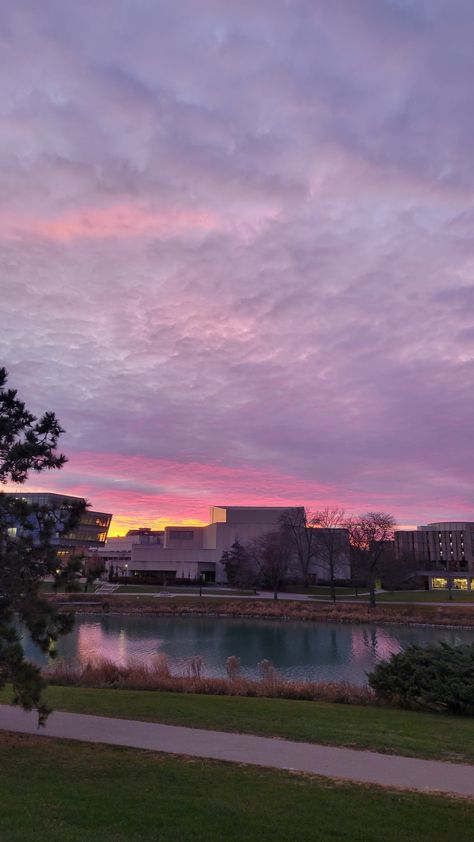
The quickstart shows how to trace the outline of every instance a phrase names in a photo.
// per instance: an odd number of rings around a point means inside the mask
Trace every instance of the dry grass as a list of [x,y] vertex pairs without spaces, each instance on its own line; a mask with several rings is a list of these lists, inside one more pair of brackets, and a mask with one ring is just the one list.
[[393,624],[421,624],[474,627],[474,609],[468,605],[438,606],[434,604],[418,605],[396,605],[380,604],[373,610],[369,609],[367,603],[341,603],[334,605],[330,603],[254,600],[196,598],[192,597],[178,597],[170,599],[162,599],[154,597],[130,597],[126,595],[109,595],[105,601],[103,596],[87,594],[71,594],[48,597],[53,601],[63,603],[74,603],[70,608],[86,613],[108,611],[132,614],[151,614],[167,616],[214,616],[335,622]]
[[238,673],[233,655],[228,661],[228,678],[206,677],[203,673],[203,662],[199,655],[189,660],[185,675],[172,675],[166,656],[158,655],[148,664],[134,663],[122,666],[105,659],[79,666],[60,660],[44,672],[49,683],[54,685],[142,690],[160,690],[164,691],[214,695],[281,698],[298,700],[335,702],[349,704],[375,704],[375,696],[369,688],[354,686],[346,683],[326,682],[288,681],[280,676],[269,661],[263,661],[259,664],[260,680],[254,680],[242,677]]

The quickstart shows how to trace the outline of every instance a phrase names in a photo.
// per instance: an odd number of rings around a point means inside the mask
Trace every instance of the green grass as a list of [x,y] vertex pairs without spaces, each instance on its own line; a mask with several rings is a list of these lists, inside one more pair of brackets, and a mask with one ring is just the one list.
[[[282,737],[296,740],[366,749],[403,755],[474,763],[474,718],[469,718],[374,707],[276,699],[215,696],[145,690],[145,691],[50,686],[46,692],[46,699],[54,709],[122,718],[155,721],[169,724]],[[9,703],[11,696],[7,689],[0,692],[0,702]]]
[[[325,596],[329,598],[331,593],[329,586],[310,586],[306,588],[296,585],[287,585],[284,592],[289,593]],[[358,591],[353,587],[344,587],[336,587],[336,596],[347,596],[356,595]],[[366,592],[367,588],[358,588],[359,592]]]
[[292,842],[396,842],[403,838],[415,842],[471,842],[474,823],[474,806],[470,801],[422,794],[396,792],[372,787],[337,783],[325,779],[236,765],[172,757],[138,750],[6,734],[0,738],[0,840],[7,842],[122,842]]
[[[142,585],[132,585],[119,585],[115,593],[169,593],[181,595],[192,594],[199,594],[199,587],[191,586],[176,586]],[[207,586],[203,586],[202,591],[203,595],[210,594],[217,595],[223,597],[232,597],[244,595],[253,595],[254,591],[247,590],[227,589],[223,589]]]
[[[377,594],[376,598],[377,602],[393,601],[399,602],[414,603],[418,602],[425,603],[437,603],[435,602],[449,603],[449,592],[446,590],[440,590],[428,591],[424,590],[422,591],[400,591],[386,592],[382,594]],[[452,589],[452,602],[469,602],[474,603],[474,592],[472,592]]]

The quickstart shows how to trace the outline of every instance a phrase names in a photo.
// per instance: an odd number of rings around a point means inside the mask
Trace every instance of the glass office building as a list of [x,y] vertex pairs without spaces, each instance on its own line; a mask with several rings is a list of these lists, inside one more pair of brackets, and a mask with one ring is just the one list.
[[[106,541],[112,517],[110,513],[99,512],[86,508],[81,515],[80,520],[74,530],[67,534],[58,532],[52,540],[52,544],[57,547],[59,556],[63,559],[83,554],[90,548],[102,547]],[[46,506],[60,513],[61,508],[69,504],[82,501],[83,498],[47,492],[22,492],[9,495],[35,505]],[[12,525],[11,530],[12,535],[16,528]]]

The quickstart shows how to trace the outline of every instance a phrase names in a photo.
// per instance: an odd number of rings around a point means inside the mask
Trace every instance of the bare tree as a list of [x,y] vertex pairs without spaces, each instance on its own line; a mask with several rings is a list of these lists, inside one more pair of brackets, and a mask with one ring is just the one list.
[[304,587],[308,587],[310,583],[310,573],[311,565],[316,555],[318,541],[314,527],[314,517],[308,510],[303,507],[295,507],[287,510],[280,518],[280,528],[286,537],[285,542],[290,546],[292,554],[297,559]]
[[366,578],[370,596],[369,601],[370,607],[374,608],[376,603],[375,596],[376,578],[381,575],[387,554],[387,550],[394,538],[394,530],[396,522],[392,515],[384,512],[368,512],[345,522],[349,532],[349,538],[353,553],[354,561],[359,573]]
[[327,571],[330,584],[330,593],[332,601],[336,603],[336,590],[335,581],[337,577],[338,567],[347,544],[346,517],[344,509],[337,507],[327,507],[315,512],[311,521],[312,525],[315,529],[315,534],[318,550],[318,561]]
[[268,533],[256,539],[247,546],[248,551],[255,563],[258,579],[264,584],[268,584],[273,591],[274,599],[278,599],[278,593],[287,578],[290,569],[292,548],[287,535],[283,530]]

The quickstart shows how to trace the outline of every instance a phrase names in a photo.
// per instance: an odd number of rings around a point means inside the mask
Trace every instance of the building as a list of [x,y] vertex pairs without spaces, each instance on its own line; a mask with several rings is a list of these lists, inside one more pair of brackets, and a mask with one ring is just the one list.
[[[182,580],[215,582],[224,585],[227,580],[224,566],[221,561],[224,551],[229,549],[236,540],[245,544],[279,528],[281,516],[288,511],[288,507],[213,506],[210,510],[210,523],[205,526],[168,526],[161,532],[151,533],[147,541],[146,530],[137,530],[120,539],[109,539],[104,547],[98,551],[99,557],[104,560],[107,571],[113,566],[115,575],[139,578],[155,579],[160,583]],[[347,532],[341,529],[342,539],[338,578],[345,579],[350,577],[350,568]],[[312,574],[324,580],[324,570],[316,558]]]
[[395,532],[395,553],[398,560],[412,559],[420,575],[424,577],[429,587],[435,589],[446,589],[450,587],[462,590],[474,590],[474,522],[455,522],[447,521],[418,526],[416,530],[403,530]]
[[140,544],[147,546],[153,545],[162,546],[165,532],[143,527],[143,528],[129,530],[125,536],[117,536],[108,538],[106,544],[95,549],[91,549],[88,555],[95,560],[100,560],[104,565],[107,572],[112,574],[125,575],[131,569],[132,551],[133,546]]
[[[111,513],[104,513],[87,509],[80,515],[80,520],[74,531],[67,534],[57,533],[52,539],[51,544],[57,547],[58,558],[63,561],[75,556],[84,555],[91,548],[98,548],[105,545],[112,517]],[[22,492],[8,495],[41,506],[47,506],[60,513],[61,507],[68,503],[80,502],[83,498],[47,492]]]

